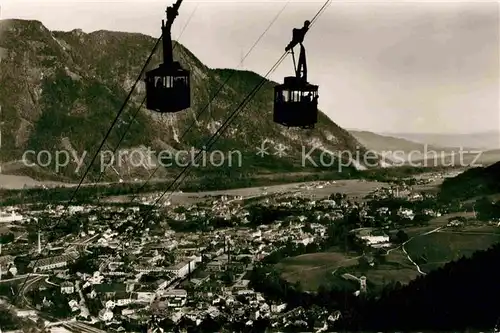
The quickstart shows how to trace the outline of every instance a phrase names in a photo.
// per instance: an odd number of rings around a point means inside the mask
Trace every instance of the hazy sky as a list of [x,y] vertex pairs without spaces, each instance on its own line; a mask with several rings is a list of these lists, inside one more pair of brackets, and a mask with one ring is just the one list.
[[[500,129],[499,71],[499,4],[495,2],[441,2],[419,1],[403,2],[394,0],[383,2],[356,2],[334,1],[310,30],[305,41],[308,59],[309,81],[320,86],[320,108],[340,126],[383,132],[469,132]],[[173,39],[177,38],[192,13],[195,13],[179,40],[210,67],[238,67],[241,58],[288,1],[232,1],[185,0],[173,28]],[[165,8],[174,0],[161,1],[133,0],[111,1],[88,1],[76,0],[52,1],[0,0],[3,18],[40,19],[50,30],[69,30],[80,28],[87,32],[103,29],[137,32],[158,36]],[[304,20],[311,19],[325,1],[290,1],[281,15],[244,63],[244,68],[265,74],[281,55],[291,38],[292,28],[302,26]],[[292,59],[288,58],[270,78],[277,81],[293,72]]]

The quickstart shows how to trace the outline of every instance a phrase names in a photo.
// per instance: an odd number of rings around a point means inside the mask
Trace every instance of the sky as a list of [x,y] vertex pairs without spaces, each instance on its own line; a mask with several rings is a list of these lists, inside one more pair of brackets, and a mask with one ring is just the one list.
[[[319,107],[335,122],[344,128],[386,132],[468,133],[500,130],[500,108],[499,3],[488,1],[392,1],[383,2],[369,1],[333,1],[313,25],[304,42],[307,54],[309,82],[319,85]],[[265,75],[284,52],[284,48],[291,39],[292,29],[303,25],[304,20],[313,18],[325,1],[296,1],[184,0],[172,31],[173,37],[187,47],[208,67],[243,68]],[[101,1],[67,0],[0,0],[2,18],[38,19],[50,30],[70,30],[78,28],[84,31],[107,30],[138,32],[158,37],[165,8],[174,1],[141,0]],[[269,78],[280,83],[284,76],[293,75],[293,62],[289,56]],[[281,10],[282,12],[266,34],[241,65],[242,58]]]

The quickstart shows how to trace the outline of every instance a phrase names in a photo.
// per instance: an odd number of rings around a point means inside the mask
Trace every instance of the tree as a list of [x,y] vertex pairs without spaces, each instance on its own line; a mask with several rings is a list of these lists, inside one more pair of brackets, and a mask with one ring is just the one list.
[[0,243],[2,244],[6,244],[10,243],[14,241],[15,237],[13,233],[7,233],[9,234],[4,234],[0,235]]
[[405,242],[410,238],[408,236],[403,230],[399,230],[396,235],[396,242],[400,244],[401,244]]
[[28,266],[31,260],[28,256],[19,256],[14,259],[14,264],[20,274],[26,273],[28,270]]
[[432,219],[432,217],[428,215],[424,214],[416,214],[413,220],[413,221],[415,224],[424,225],[428,225],[430,220]]
[[377,249],[374,254],[374,259],[375,259],[377,263],[381,264],[386,262],[386,251],[383,249]]
[[314,231],[311,226],[311,223],[309,222],[308,221],[302,229],[304,231],[302,232],[309,233],[313,234],[314,232]]
[[45,322],[42,318],[38,318],[36,322],[36,326],[41,330],[44,330],[45,328]]
[[15,330],[20,328],[20,324],[21,324],[19,320],[16,316],[15,313],[3,305],[1,305],[0,308],[0,327],[4,330]]
[[370,267],[370,264],[368,260],[365,256],[361,256],[358,260],[358,264],[361,269],[366,269]]
[[246,267],[252,262],[251,258],[247,256],[244,256],[241,260],[241,261],[245,266]]
[[221,276],[221,281],[227,285],[231,284],[234,280],[234,275],[232,271],[233,270],[227,269],[229,270],[224,271]]

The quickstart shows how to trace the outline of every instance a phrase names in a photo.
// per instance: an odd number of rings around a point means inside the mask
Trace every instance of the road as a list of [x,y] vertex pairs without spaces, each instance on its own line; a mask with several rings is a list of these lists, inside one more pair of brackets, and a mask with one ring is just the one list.
[[414,238],[428,235],[434,233],[438,232],[444,227],[439,227],[437,228],[432,230],[413,237],[412,237],[405,242],[401,245],[402,250],[406,255],[410,262],[416,267],[418,272],[423,275],[426,275],[426,273],[422,271],[418,264],[416,264],[407,252],[404,246],[409,242],[414,239]]
[[[407,241],[402,244],[402,249],[411,263],[415,266],[420,274],[425,275],[426,275],[426,273],[422,271],[418,264],[415,263],[407,252],[404,246],[406,244],[412,240],[416,237],[424,236],[427,235],[438,232],[444,233],[460,234],[487,235],[491,235],[500,236],[500,234],[491,233],[463,232],[449,231],[445,231],[443,232],[442,229],[446,227],[440,227],[425,233],[415,236],[411,238]],[[392,249],[387,252],[388,253],[395,249]]]
[[67,328],[74,331],[75,329],[77,332],[92,333],[105,333],[107,332],[101,330],[77,321],[69,321],[71,322],[66,322],[62,325]]
[[34,310],[35,310],[30,304],[25,294],[35,283],[37,283],[45,278],[48,279],[48,276],[37,276],[30,280],[29,280],[21,291],[23,299],[26,305],[30,308]]
[[349,273],[345,273],[344,275],[343,273],[343,277],[359,282],[361,281],[361,279]]
[[407,252],[404,246],[415,238],[418,237],[425,236],[434,233],[439,232],[445,227],[439,227],[437,228],[432,230],[412,237],[403,243],[403,244],[391,249],[387,250],[385,256],[389,255],[392,251],[400,249],[404,252],[408,259],[416,268],[419,273],[423,275],[426,275],[426,273],[422,271],[418,264],[416,264]]
[[9,279],[4,280],[0,280],[0,283],[9,282],[22,279],[25,279],[29,277],[40,276],[47,277],[50,275],[46,274],[30,273],[31,274],[27,274],[19,276]]

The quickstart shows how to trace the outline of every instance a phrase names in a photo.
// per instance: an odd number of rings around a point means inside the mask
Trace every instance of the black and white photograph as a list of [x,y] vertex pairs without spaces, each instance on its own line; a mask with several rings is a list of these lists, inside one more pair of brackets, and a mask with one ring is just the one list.
[[500,3],[496,1],[366,0],[0,0],[0,333],[93,333],[234,332],[487,333],[500,332],[500,271],[494,267],[500,260]]

